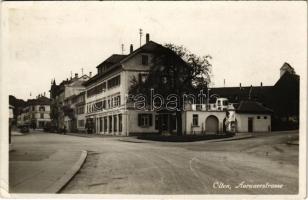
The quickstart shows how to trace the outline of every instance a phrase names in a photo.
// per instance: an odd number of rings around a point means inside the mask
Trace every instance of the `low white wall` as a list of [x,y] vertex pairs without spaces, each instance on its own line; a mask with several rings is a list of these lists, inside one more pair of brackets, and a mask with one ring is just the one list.
[[[217,117],[218,119],[219,128],[219,132],[223,132],[223,121],[226,116],[226,112],[224,111],[185,111],[183,114],[182,120],[183,122],[183,129],[184,133],[188,135],[191,134],[201,134],[203,130],[204,131],[206,132],[206,118],[212,115]],[[193,120],[193,115],[196,114],[198,115],[198,126],[192,126]]]

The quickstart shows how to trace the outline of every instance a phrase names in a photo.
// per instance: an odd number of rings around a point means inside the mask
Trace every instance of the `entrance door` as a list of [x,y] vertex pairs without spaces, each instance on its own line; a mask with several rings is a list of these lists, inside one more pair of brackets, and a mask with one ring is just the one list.
[[166,132],[170,133],[175,130],[176,130],[176,119],[175,115],[174,115],[167,113],[163,113],[158,115],[157,125],[155,125],[161,133],[162,132]]
[[219,125],[218,118],[212,115],[208,117],[207,116],[206,123],[206,133],[218,133],[219,131]]
[[168,114],[160,114],[159,116],[160,130],[163,131],[168,131],[169,129],[169,119]]
[[253,132],[253,118],[249,117],[248,120],[248,132]]

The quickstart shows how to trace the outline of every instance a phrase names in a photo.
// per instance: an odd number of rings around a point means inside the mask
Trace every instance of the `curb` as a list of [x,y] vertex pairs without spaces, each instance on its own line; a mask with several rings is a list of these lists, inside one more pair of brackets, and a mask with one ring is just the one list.
[[67,170],[64,175],[54,183],[48,188],[44,191],[47,193],[59,193],[69,182],[77,173],[80,169],[84,163],[87,157],[87,153],[88,154],[86,150],[82,150],[81,153],[80,157],[76,163],[70,168],[72,169]]
[[250,135],[248,136],[243,136],[235,138],[226,138],[221,140],[211,141],[214,142],[220,142],[229,141],[233,141],[247,139],[254,138],[254,136]]

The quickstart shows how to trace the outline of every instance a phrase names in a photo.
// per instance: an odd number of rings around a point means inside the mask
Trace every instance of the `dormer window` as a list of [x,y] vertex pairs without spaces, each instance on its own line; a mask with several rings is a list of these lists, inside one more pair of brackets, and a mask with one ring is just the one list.
[[148,55],[142,55],[142,65],[148,65]]

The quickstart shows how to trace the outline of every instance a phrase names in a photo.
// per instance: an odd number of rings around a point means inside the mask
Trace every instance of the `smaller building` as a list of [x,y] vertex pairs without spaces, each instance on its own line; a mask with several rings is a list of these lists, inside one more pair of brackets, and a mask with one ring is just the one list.
[[39,96],[35,99],[31,99],[27,100],[26,105],[18,116],[17,118],[17,122],[18,126],[26,125],[30,125],[31,128],[38,129],[43,129],[47,123],[51,121],[50,118],[50,106],[51,102],[50,99],[44,96]]
[[68,98],[65,99],[64,104],[64,109],[65,113],[64,122],[66,127],[69,132],[85,132],[85,92],[81,92],[81,93],[77,95],[73,95]]
[[12,124],[14,117],[13,111],[14,107],[15,106],[9,105],[9,144],[11,144],[11,132]]
[[182,117],[183,124],[182,128],[185,135],[194,134],[217,134],[229,132],[271,132],[271,118],[272,110],[264,106],[260,103],[255,101],[250,100],[242,101],[238,104],[229,103],[227,98],[216,98],[216,101],[211,103],[207,108],[205,104],[193,104],[186,106],[186,110],[183,112]]
[[237,132],[270,132],[271,130],[271,118],[272,110],[269,109],[262,105],[261,103],[253,101],[241,101],[237,108],[236,109],[236,113],[235,113]]

